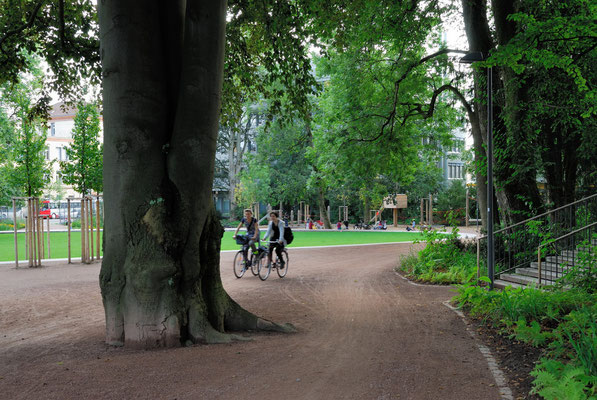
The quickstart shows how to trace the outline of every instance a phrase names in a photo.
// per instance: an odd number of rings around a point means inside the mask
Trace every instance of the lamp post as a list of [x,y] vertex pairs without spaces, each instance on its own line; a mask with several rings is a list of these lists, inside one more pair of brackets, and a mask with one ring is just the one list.
[[[487,250],[487,259],[488,273],[490,280],[490,289],[494,288],[494,267],[495,263],[494,252],[493,217],[493,199],[494,195],[493,184],[493,118],[492,95],[492,68],[490,65],[487,69],[487,232],[488,243]],[[460,59],[459,63],[469,64],[486,60],[485,55],[481,52],[470,52]]]

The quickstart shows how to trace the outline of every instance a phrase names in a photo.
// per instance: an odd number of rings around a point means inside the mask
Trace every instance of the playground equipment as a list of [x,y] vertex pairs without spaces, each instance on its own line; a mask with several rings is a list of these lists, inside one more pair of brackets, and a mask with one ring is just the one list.
[[428,198],[421,198],[420,213],[420,225],[424,225],[431,226],[433,223],[433,197],[430,193]]
[[[13,209],[15,265],[19,269],[18,230],[16,206],[18,201],[26,201],[25,248],[29,267],[40,267],[42,259],[46,259],[46,247],[47,249],[47,259],[51,258],[50,225],[50,215],[41,215],[40,210],[40,199],[36,197],[16,197],[12,199]],[[75,200],[81,202],[80,216],[81,220],[81,262],[86,263],[100,259],[100,195],[96,196],[86,196],[79,199],[71,198],[67,199],[67,212],[66,221],[68,234],[67,238],[68,252],[68,263],[72,262],[71,252],[72,246],[71,238],[72,212],[71,203]],[[47,228],[43,228],[45,220]],[[95,214],[95,227],[94,224],[94,212]]]
[[397,194],[393,199],[390,195],[383,200],[382,207],[378,210],[373,210],[377,212],[375,216],[375,222],[377,222],[377,217],[381,217],[381,214],[384,209],[393,209],[393,226],[396,227],[398,226],[398,214],[399,210],[407,208],[408,199],[406,194]]
[[339,215],[338,220],[341,221],[348,221],[348,206],[339,206]]
[[305,224],[307,221],[310,215],[310,206],[303,201],[299,202],[299,208],[297,217],[297,222],[300,226],[300,224]]

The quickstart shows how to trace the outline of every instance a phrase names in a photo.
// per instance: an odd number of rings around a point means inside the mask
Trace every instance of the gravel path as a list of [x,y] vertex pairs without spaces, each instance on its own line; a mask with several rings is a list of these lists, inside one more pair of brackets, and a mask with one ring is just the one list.
[[264,283],[249,274],[237,281],[230,268],[234,253],[222,253],[222,274],[225,287],[234,299],[251,311],[271,320],[294,323],[299,333],[286,335],[246,333],[252,341],[221,345],[202,345],[184,348],[143,351],[107,347],[103,342],[104,318],[98,284],[99,265],[57,264],[39,269],[16,269],[0,265],[0,397],[8,399],[291,399],[501,399],[485,360],[459,317],[442,304],[453,295],[449,288],[411,285],[393,271],[399,255],[409,252],[410,243],[379,246],[290,250],[290,269],[286,278],[280,280],[275,273]]

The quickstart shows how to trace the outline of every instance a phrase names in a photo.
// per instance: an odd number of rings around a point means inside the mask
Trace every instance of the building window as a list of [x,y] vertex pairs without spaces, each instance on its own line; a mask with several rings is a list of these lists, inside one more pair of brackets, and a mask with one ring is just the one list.
[[61,162],[62,160],[62,152],[63,148],[61,147],[57,147],[58,153],[58,158]]
[[63,181],[62,183],[62,176],[60,171],[57,171],[56,174],[56,182],[61,185],[62,185]]
[[50,125],[50,134],[52,137],[55,136],[55,123],[52,122]]
[[448,179],[463,179],[463,165],[461,164],[452,163],[448,163]]
[[44,158],[47,160],[51,159],[50,158],[50,151],[49,146],[46,146],[44,150]]
[[464,141],[459,139],[455,139],[452,143],[451,152],[458,153],[462,153],[462,152],[464,149]]

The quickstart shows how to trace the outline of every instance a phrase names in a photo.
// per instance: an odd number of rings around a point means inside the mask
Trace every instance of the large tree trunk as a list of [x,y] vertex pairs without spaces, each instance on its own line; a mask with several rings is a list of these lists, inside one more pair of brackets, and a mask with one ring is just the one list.
[[[496,121],[495,146],[496,151],[500,156],[496,157],[495,170],[495,176],[500,190],[496,192],[500,201],[500,210],[502,218],[507,225],[515,223],[542,212],[543,206],[537,185],[537,177],[536,160],[538,155],[531,137],[535,135],[525,127],[521,104],[528,102],[527,94],[528,88],[533,82],[529,79],[523,79],[507,66],[499,68],[501,81],[497,80],[498,84],[496,94],[501,95],[496,102],[505,105],[496,110],[494,121]],[[493,0],[492,5],[498,42],[502,46],[508,44],[516,34],[516,24],[508,19],[509,15],[519,11],[520,0]]]
[[[532,212],[541,208],[541,201],[536,183],[536,171],[532,151],[523,128],[516,121],[520,121],[519,102],[524,100],[525,85],[518,86],[518,79],[511,69],[499,70],[493,67],[493,90],[494,100],[493,105],[494,169],[496,196],[493,209],[500,213],[493,213],[497,223],[499,217],[505,225],[510,225],[527,217]],[[487,18],[487,0],[462,0],[465,27],[470,51],[479,51],[487,56],[494,47]],[[488,117],[485,100],[487,96],[485,70],[474,71],[476,105],[475,110],[478,116],[479,129],[483,143],[479,143],[479,136],[473,128],[474,147],[477,153],[487,141],[486,129]],[[501,45],[507,43],[515,33],[515,25],[506,19],[515,9],[515,0],[494,2],[493,8],[498,39]],[[477,187],[482,190],[479,197],[480,209],[487,210],[486,206],[482,202],[484,196],[487,203],[486,190],[478,179],[481,174],[477,173]],[[482,213],[483,225],[486,226],[486,213]],[[501,154],[496,159],[496,154]]]
[[186,342],[215,342],[231,340],[224,330],[283,328],[246,312],[227,295],[222,285],[219,272],[219,250],[223,230],[216,218],[211,196],[222,81],[226,1],[191,0],[166,3],[156,1],[104,0],[99,3],[99,15],[103,77],[105,141],[104,150],[105,254],[100,275],[100,284],[105,311],[107,342],[114,345],[129,344],[147,347],[179,345]]

